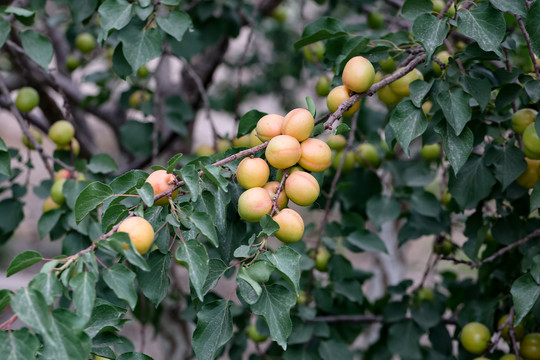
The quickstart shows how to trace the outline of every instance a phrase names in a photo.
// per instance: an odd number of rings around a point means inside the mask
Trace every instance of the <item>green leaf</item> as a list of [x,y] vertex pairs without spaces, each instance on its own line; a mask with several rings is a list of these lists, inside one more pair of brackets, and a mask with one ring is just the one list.
[[188,188],[192,202],[196,202],[200,193],[199,178],[198,172],[196,168],[193,164],[188,164],[180,169],[180,177],[185,183]]
[[[3,221],[0,221],[0,234],[10,234],[17,228],[20,223],[24,218],[23,208],[24,204],[20,201],[16,199],[12,198],[8,198],[0,201],[0,217]],[[9,236],[0,236],[0,244],[2,244],[9,239]]]
[[8,267],[6,276],[8,277],[30,266],[43,260],[41,254],[35,251],[28,250],[21,253],[16,256],[11,262]]
[[516,312],[516,316],[514,324],[519,324],[527,315],[531,310],[539,298],[540,296],[540,285],[536,284],[530,274],[527,273],[518,278],[512,285],[510,292],[511,292]]
[[531,42],[531,45],[535,53],[536,54],[540,54],[540,2],[534,2],[528,11],[525,26],[526,29],[529,34]]
[[[0,151],[0,175],[10,176],[12,175],[11,164],[11,159],[10,155],[8,151]],[[0,144],[3,144],[5,147],[5,144],[1,138],[0,139]]]
[[118,168],[114,160],[110,155],[103,153],[92,156],[89,163],[86,168],[93,173],[101,174],[105,174],[113,172],[118,171]]
[[375,234],[369,231],[363,229],[355,231],[348,235],[346,239],[348,243],[356,247],[365,251],[373,252],[377,252],[388,253],[387,249],[383,241]]
[[393,325],[389,328],[388,341],[388,348],[392,354],[396,354],[407,359],[422,359],[419,342],[420,337],[423,335],[423,331],[411,320],[404,320]]
[[328,341],[322,341],[319,346],[319,353],[323,360],[333,360],[337,359],[344,360],[353,360],[353,355],[349,349],[346,343],[332,339]]
[[114,305],[103,300],[98,299],[91,317],[84,330],[89,336],[94,337],[103,329],[112,330],[110,329],[122,330],[122,324],[128,320],[123,319],[125,312],[126,314],[127,309]]
[[[98,242],[97,246],[113,249],[117,252],[125,256],[129,263],[133,264],[135,266],[144,271],[149,271],[150,268],[144,259],[134,247],[132,243],[128,234],[124,232],[115,232],[107,239]],[[124,248],[127,244],[128,248]]]
[[341,123],[334,129],[333,134],[336,135],[345,134],[349,132],[350,131],[350,127],[346,124],[345,123]]
[[414,40],[420,42],[424,48],[426,53],[426,61],[430,61],[433,54],[438,47],[444,42],[449,30],[449,26],[446,19],[439,19],[433,15],[427,13],[416,17],[412,29]]
[[525,17],[527,13],[527,9],[525,1],[517,0],[519,1],[513,0],[490,0],[491,4],[496,8],[503,12],[507,12]]
[[411,93],[410,97],[412,102],[417,108],[421,108],[424,99],[431,89],[433,85],[433,81],[428,82],[421,80],[416,80],[409,84],[409,88]]
[[38,221],[38,232],[40,239],[43,239],[54,227],[58,222],[64,211],[59,209],[54,209],[56,210],[51,210],[43,213]]
[[30,333],[28,329],[24,328],[20,330],[4,331],[0,332],[0,352],[5,360],[22,360],[35,359],[40,346],[40,343],[36,336]]
[[206,248],[201,243],[196,240],[189,240],[179,245],[176,254],[176,259],[184,264],[188,268],[190,284],[192,285],[201,301],[203,301],[203,287],[209,272],[208,266],[209,260]]
[[127,193],[131,189],[135,187],[139,181],[144,180],[148,177],[147,173],[141,170],[131,170],[116,178],[109,184],[111,188],[115,194],[120,194]]
[[77,313],[79,317],[85,320],[85,322],[89,320],[93,310],[96,297],[96,292],[95,287],[97,280],[97,278],[95,274],[89,271],[85,271],[80,273],[79,273],[72,278],[69,283],[73,290],[73,301]]
[[315,118],[316,116],[316,108],[315,104],[313,100],[310,96],[306,96],[306,102],[308,106],[308,109],[313,117]]
[[269,281],[270,277],[276,268],[268,262],[270,261],[264,260],[257,260],[252,264],[248,267],[245,267],[245,271],[250,278],[254,280],[258,283],[265,283]]
[[411,307],[411,315],[414,321],[424,329],[427,330],[433,327],[438,324],[441,320],[441,314],[437,310],[433,302],[424,300],[419,306],[415,306]]
[[20,33],[21,43],[23,48],[26,52],[29,57],[39,65],[47,71],[48,71],[48,66],[52,59],[53,53],[53,49],[52,45],[48,39],[44,36],[38,33],[33,30],[28,30]]
[[452,196],[460,206],[462,208],[467,209],[476,207],[479,201],[487,197],[496,181],[490,170],[485,165],[481,157],[474,154],[465,164],[457,177],[452,173],[449,182],[449,189]]
[[168,292],[170,284],[169,272],[169,268],[172,256],[170,252],[164,255],[157,251],[150,252],[147,263],[150,267],[150,271],[146,272],[138,271],[137,276],[139,285],[144,295],[157,307],[165,297]]
[[137,295],[135,287],[135,274],[125,266],[117,263],[113,265],[108,269],[105,270],[103,274],[103,278],[105,282],[118,298],[125,300],[132,309],[135,309],[137,302]]
[[113,191],[109,186],[99,182],[93,182],[86,187],[79,195],[75,203],[75,217],[78,224],[92,211],[106,200],[113,196]]
[[205,295],[216,286],[219,280],[224,273],[227,269],[227,265],[223,261],[219,259],[209,259],[209,272],[206,279],[205,283],[203,287],[203,294]]
[[506,84],[501,87],[497,95],[495,102],[496,108],[499,110],[501,110],[508,106],[518,98],[522,90],[522,85],[518,84]]
[[245,114],[240,118],[238,128],[237,137],[240,137],[249,133],[255,128],[259,119],[268,114],[255,110],[251,110]]
[[419,15],[432,12],[433,4],[430,0],[406,0],[402,6],[401,13],[402,17],[410,21],[414,21]]
[[143,201],[145,205],[149,207],[153,206],[154,202],[154,196],[155,196],[153,188],[151,184],[147,182],[145,182],[141,188],[136,189],[137,192]]
[[290,308],[296,304],[296,298],[293,292],[283,286],[277,284],[273,284],[268,286],[262,285],[262,293],[257,303],[251,306],[253,313],[263,317],[269,327],[272,340],[276,341],[285,351],[287,347],[287,339],[290,335],[292,330],[292,325],[290,317]]
[[540,208],[540,182],[537,181],[534,186],[530,196],[530,212],[533,212],[535,209]]
[[297,41],[294,45],[296,51],[297,51],[304,46],[318,41],[332,38],[347,35],[347,32],[342,22],[337,19],[329,17],[322,17],[309,24],[305,27],[303,31],[301,40]]
[[126,352],[128,353],[123,353],[123,354],[116,358],[116,360],[154,360],[149,356],[148,355],[138,352]]
[[132,12],[133,4],[132,4],[126,0],[107,0],[98,8],[98,13],[100,16],[100,25],[102,29],[106,32],[112,29],[115,29],[119,30],[125,27],[130,21],[132,16]]
[[276,250],[274,254],[270,252],[265,253],[264,256],[278,271],[285,279],[288,283],[292,285],[297,295],[299,294],[300,288],[300,263],[301,255],[289,246],[281,246]]
[[454,130],[450,128],[449,124],[442,122],[435,127],[435,131],[443,138],[443,146],[446,155],[456,174],[458,173],[469,157],[473,146],[474,136],[471,130],[467,127],[463,130],[459,136],[456,136]]
[[215,247],[219,247],[219,241],[217,235],[216,229],[213,222],[211,218],[207,213],[199,212],[195,212],[188,216],[188,220],[195,226],[200,233],[212,243]]
[[406,155],[409,156],[409,146],[412,141],[413,140],[424,133],[428,125],[427,119],[422,110],[414,106],[411,100],[406,100],[399,103],[395,108],[390,115],[389,125],[390,125],[396,135],[398,141],[402,147]]
[[233,333],[233,319],[230,309],[231,301],[222,299],[210,303],[203,306],[197,314],[197,325],[193,335],[192,344],[197,359],[204,360],[211,360],[215,358],[221,348],[231,340]]
[[3,289],[4,290],[0,290],[0,312],[2,312],[9,304],[11,300],[11,298],[10,298],[13,293],[11,291]]
[[487,166],[495,166],[495,177],[502,185],[502,189],[503,191],[527,169],[527,164],[523,156],[523,153],[517,147],[510,145],[504,146],[492,146],[487,149],[485,156]]
[[279,224],[275,221],[272,218],[269,214],[267,214],[263,216],[263,217],[260,221],[260,222],[262,229],[258,236],[259,237],[267,236],[271,236],[280,229]]
[[40,273],[35,276],[30,283],[29,287],[38,291],[44,296],[47,305],[52,306],[55,299],[62,295],[64,288],[57,276],[54,272],[47,272],[43,273]]
[[0,46],[1,48],[9,36],[11,29],[10,23],[6,20],[4,18],[0,18]]
[[349,301],[353,302],[362,303],[364,297],[362,290],[361,285],[358,281],[350,280],[334,282],[334,289],[335,293],[346,297]]
[[18,315],[19,319],[29,326],[35,331],[41,334],[45,334],[51,327],[52,320],[45,299],[41,293],[33,289],[27,288],[21,288],[16,293],[11,302],[11,306],[14,312]]
[[174,38],[178,41],[181,42],[185,32],[192,26],[192,22],[190,17],[185,11],[176,10],[168,13],[166,17],[157,17],[156,22],[161,29]]
[[465,93],[461,88],[455,88],[450,90],[441,92],[437,96],[437,100],[442,110],[447,121],[453,128],[457,137],[461,134],[467,123],[471,120],[472,111],[469,102],[470,96]]
[[144,30],[135,26],[130,26],[123,29],[119,34],[119,38],[123,45],[123,52],[126,59],[133,69],[138,69],[151,60],[160,56],[161,54],[162,46],[161,32],[157,29]]
[[463,86],[465,91],[474,97],[480,106],[483,112],[490,100],[491,88],[491,82],[486,78],[475,78],[466,76],[464,77]]
[[476,40],[481,49],[485,51],[493,51],[501,55],[500,46],[505,34],[506,26],[503,14],[491,6],[487,1],[473,6],[470,11],[461,9],[458,13],[458,30],[464,35]]
[[220,172],[220,168],[210,164],[203,167],[203,171],[206,176],[215,184],[221,188],[224,192],[228,192],[228,181],[222,176]]
[[179,153],[175,155],[170,159],[169,158],[167,169],[166,168],[167,173],[172,173],[175,169],[177,166],[183,155],[182,153]]
[[388,197],[381,194],[378,194],[371,197],[366,204],[366,208],[367,214],[369,218],[378,229],[381,225],[389,221],[392,221],[398,218],[401,213],[401,207],[398,201],[391,197]]
[[247,304],[253,305],[259,300],[262,293],[262,288],[258,281],[252,278],[251,277],[246,268],[242,266],[239,270],[236,279],[238,285],[239,295]]

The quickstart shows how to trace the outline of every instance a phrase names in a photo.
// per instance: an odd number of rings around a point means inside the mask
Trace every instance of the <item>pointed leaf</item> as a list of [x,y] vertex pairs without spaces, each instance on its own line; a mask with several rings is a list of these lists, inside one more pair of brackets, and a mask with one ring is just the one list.
[[113,196],[113,191],[109,186],[99,182],[93,182],[86,187],[79,195],[75,203],[75,217],[78,224],[93,210],[102,203],[109,198]]
[[517,0],[519,1],[513,0],[490,0],[491,4],[496,8],[503,12],[507,12],[525,17],[527,13],[527,9],[525,1]]
[[365,251],[376,252],[388,253],[387,249],[383,241],[375,234],[369,231],[363,229],[355,231],[347,236],[347,242],[360,249]]
[[536,284],[530,274],[527,273],[515,280],[511,288],[511,292],[516,312],[515,324],[519,324],[531,310],[540,297],[540,285]]
[[481,49],[485,51],[494,51],[501,54],[500,45],[504,37],[506,26],[503,14],[491,6],[488,1],[473,6],[470,11],[461,9],[458,13],[458,30],[464,35],[476,40]]
[[190,16],[186,12],[178,10],[174,10],[176,11],[169,12],[166,17],[157,17],[156,22],[161,29],[173,37],[178,41],[181,42],[185,32],[192,26],[192,22]]
[[9,35],[11,30],[11,26],[9,22],[3,18],[0,18],[0,47],[2,47]]
[[462,89],[455,88],[450,90],[442,92],[437,95],[437,100],[442,110],[447,121],[455,131],[455,135],[459,136],[461,134],[467,123],[471,119],[472,111],[469,102],[470,96],[465,93]]
[[209,261],[206,249],[201,243],[196,240],[189,240],[179,245],[176,254],[176,259],[183,263],[188,268],[190,283],[195,290],[200,300],[203,301],[203,290],[202,290],[209,272],[208,265]]
[[472,131],[467,126],[458,137],[456,136],[454,131],[449,124],[442,122],[435,127],[435,131],[443,138],[443,147],[446,155],[455,173],[457,174],[466,162],[472,150],[474,138]]
[[221,299],[210,303],[203,306],[197,314],[198,319],[196,328],[194,332],[192,341],[193,345],[193,349],[197,358],[201,360],[211,360],[215,358],[219,350],[232,339],[233,331],[233,322],[230,309],[231,301]]
[[449,183],[449,189],[452,196],[460,206],[462,208],[467,209],[476,207],[479,201],[480,201],[490,194],[492,188],[496,181],[490,170],[485,166],[480,156],[474,155],[465,164],[457,177],[452,174],[451,175]]
[[11,302],[11,306],[13,310],[17,315],[19,319],[32,328],[32,329],[41,334],[45,334],[51,326],[51,319],[47,304],[42,294],[33,289],[25,288],[21,288],[16,293]]
[[200,232],[203,236],[209,240],[215,247],[219,247],[219,241],[217,235],[216,229],[211,218],[207,213],[199,212],[195,212],[189,216],[188,219]]
[[103,278],[105,282],[118,298],[125,300],[132,309],[135,308],[137,301],[137,295],[135,287],[135,273],[122,264],[113,264],[110,268],[105,270],[103,274]]
[[491,82],[486,78],[473,78],[465,75],[463,86],[466,92],[473,96],[480,106],[483,112],[490,100],[491,90]]
[[536,54],[540,54],[540,2],[534,2],[528,11],[526,20],[525,27],[529,35],[531,41],[531,45],[535,53]]
[[188,164],[180,169],[180,177],[185,183],[189,190],[192,202],[196,202],[198,198],[200,192],[200,188],[199,183],[200,179],[196,167],[192,164]]
[[123,29],[119,34],[119,38],[123,45],[123,52],[126,59],[133,69],[138,69],[151,60],[160,56],[161,54],[162,46],[161,32],[157,29],[151,29],[147,30],[134,26],[130,26]]
[[444,42],[449,30],[449,26],[446,19],[439,19],[435,16],[431,14],[422,14],[415,19],[412,30],[413,32],[414,40],[420,42],[424,48],[426,53],[426,60],[429,62],[435,50]]
[[112,29],[116,29],[119,30],[125,27],[130,21],[132,17],[132,12],[133,4],[132,4],[126,0],[107,0],[101,4],[98,10],[100,17],[100,25],[102,29],[106,32]]
[[43,257],[38,252],[29,250],[23,252],[19,254],[13,259],[8,267],[6,276],[8,277],[34,264],[43,260]]
[[301,40],[297,41],[294,45],[296,51],[302,47],[309,44],[322,40],[347,35],[347,32],[343,24],[340,20],[334,18],[328,17],[322,17],[311,23],[306,26],[303,31]]
[[38,33],[33,30],[27,30],[21,33],[20,32],[21,43],[23,48],[26,52],[29,57],[39,65],[47,71],[48,71],[48,66],[52,59],[53,51],[53,47],[49,40],[44,36]]
[[427,128],[428,124],[426,116],[420,108],[415,107],[411,100],[407,100],[399,103],[392,112],[390,116],[389,124],[394,131],[397,139],[407,156],[409,156],[409,146],[412,141],[413,140],[424,133]]
[[154,196],[155,196],[153,188],[151,184],[147,182],[146,181],[142,187],[137,189],[137,192],[145,204],[145,205],[149,207],[153,206],[154,202]]
[[158,251],[154,251],[150,253],[147,261],[151,271],[143,272],[138,271],[137,274],[139,285],[144,295],[157,307],[165,297],[168,292],[170,284],[169,271],[168,272],[172,255],[169,251],[165,256]]
[[70,281],[70,285],[73,289],[73,301],[77,314],[86,321],[90,318],[96,297],[95,285],[97,281],[97,277],[93,272],[85,271],[74,276]]
[[44,272],[36,275],[32,280],[29,285],[29,287],[38,291],[43,295],[46,301],[47,305],[52,306],[55,299],[62,295],[64,288],[63,286],[54,272]]
[[32,334],[25,328],[20,330],[10,331],[4,331],[0,332],[0,354],[2,354],[2,358],[6,360],[27,360],[36,358],[40,343],[36,336]]
[[275,253],[267,252],[264,257],[272,264],[285,279],[288,282],[292,285],[297,295],[299,294],[300,288],[300,261],[301,255],[289,246],[282,246],[276,250]]
[[493,146],[488,149],[485,156],[486,160],[486,165],[495,167],[495,176],[502,185],[502,189],[503,191],[527,169],[527,164],[523,156],[523,153],[517,148],[514,146],[508,145],[506,146]]

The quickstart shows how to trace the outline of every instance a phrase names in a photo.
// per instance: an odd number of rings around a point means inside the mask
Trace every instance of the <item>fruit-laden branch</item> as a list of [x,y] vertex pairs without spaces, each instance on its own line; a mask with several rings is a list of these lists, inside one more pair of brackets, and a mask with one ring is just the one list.
[[[366,315],[335,315],[333,316],[322,316],[316,317],[310,320],[312,322],[320,322],[335,323],[342,322],[365,323],[384,323],[385,321],[384,316]],[[443,324],[453,325],[457,324],[457,319],[453,317],[449,318],[442,318],[441,321]],[[411,317],[406,317],[405,320],[411,320]]]
[[395,73],[372,85],[369,89],[364,92],[355,94],[338,106],[338,110],[332,114],[324,124],[324,129],[331,129],[334,122],[341,118],[346,111],[358,101],[365,96],[371,96],[384,87],[404,76],[425,60],[426,56],[425,53],[421,53],[408,64],[400,70]]
[[490,256],[478,262],[469,261],[456,259],[456,258],[448,256],[442,256],[441,259],[451,261],[457,264],[464,264],[469,266],[472,268],[479,268],[483,265],[490,262],[494,261],[494,260],[515,248],[526,243],[527,242],[532,239],[540,236],[540,228],[523,237],[522,239],[502,248]]
[[438,19],[442,19],[444,15],[452,5],[455,1],[456,0],[448,0],[444,7],[441,11],[437,17]]
[[523,22],[523,20],[520,15],[515,15],[515,17],[522,32],[526,42],[531,60],[533,64],[537,78],[538,79],[540,79],[540,68],[538,64],[537,59],[532,49],[530,38],[530,37],[527,31]]

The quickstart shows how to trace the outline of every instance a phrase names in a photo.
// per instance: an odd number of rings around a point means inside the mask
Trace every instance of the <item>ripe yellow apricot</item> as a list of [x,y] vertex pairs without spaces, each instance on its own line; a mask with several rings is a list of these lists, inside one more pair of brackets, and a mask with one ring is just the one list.
[[277,238],[283,242],[288,243],[293,243],[298,241],[302,238],[304,231],[304,223],[302,217],[295,211],[291,209],[282,209],[278,214],[274,215],[273,220],[277,222],[280,227],[280,229],[273,235]]
[[239,164],[237,168],[236,174],[238,182],[243,188],[248,189],[256,187],[261,187],[265,185],[268,180],[270,172],[269,166],[263,159],[259,158],[244,158]]
[[[33,128],[30,128],[29,131],[31,136],[40,144],[42,144],[42,137],[41,133],[37,130]],[[32,150],[36,149],[35,148],[33,144],[30,140],[26,135],[23,135],[22,139],[22,143],[28,148]]]
[[[146,182],[152,186],[155,195],[160,194],[168,190],[173,187],[176,180],[175,175],[166,173],[166,170],[156,170],[147,177]],[[167,205],[169,202],[168,197],[165,196],[154,202],[154,205],[163,206]],[[179,190],[175,190],[171,195],[172,199],[176,198]]]
[[337,135],[333,135],[329,136],[326,142],[330,149],[338,151],[342,150],[346,147],[347,140],[344,135],[339,134]]
[[[350,98],[350,90],[342,85],[343,86],[338,86],[331,90],[327,98],[327,105],[329,110],[333,113],[337,111],[339,105]],[[358,110],[360,106],[359,102],[354,103],[348,110],[343,113],[344,116],[350,116]]]
[[[276,194],[276,191],[280,183],[280,182],[276,181],[272,181],[267,183],[262,187],[267,190],[269,195],[272,200],[273,201]],[[281,210],[285,208],[288,204],[289,199],[288,198],[286,194],[284,189],[282,189],[277,200],[277,204],[278,210]]]
[[61,205],[56,203],[50,196],[44,201],[42,208],[43,213],[48,212],[48,211],[60,208]]
[[302,206],[307,206],[312,204],[318,198],[320,191],[319,185],[316,179],[310,174],[306,172],[297,171],[292,174],[290,174],[285,182],[285,190],[288,197],[296,204]]
[[260,140],[265,141],[272,139],[274,137],[282,134],[282,125],[284,117],[276,114],[269,114],[262,117],[258,122],[256,127],[256,131],[257,135]]
[[[393,92],[402,97],[406,97],[410,95],[409,84],[414,81],[419,79],[423,81],[423,75],[418,69],[414,69],[402,77],[390,84],[390,88],[391,88]],[[400,68],[395,71],[398,72],[403,68]]]
[[284,169],[292,166],[296,164],[300,158],[301,154],[301,146],[297,139],[288,135],[280,135],[271,139],[265,151],[266,160],[274,167],[278,169]]
[[256,129],[253,129],[249,136],[249,145],[251,148],[262,144],[263,143],[258,136]]
[[528,108],[524,108],[519,110],[513,114],[512,119],[512,127],[516,133],[523,134],[527,126],[534,122],[538,114],[536,110]]
[[[122,222],[118,228],[118,232],[124,232],[128,234],[131,241],[136,250],[142,255],[146,253],[151,247],[153,243],[154,239],[154,231],[150,223],[145,219],[141,217],[133,216],[122,221]],[[127,244],[122,244],[124,248],[128,248]]]
[[363,143],[357,147],[358,152],[363,155],[361,157],[357,154],[355,154],[356,161],[358,162],[360,166],[367,167],[367,165],[364,161],[364,159],[371,164],[375,168],[379,166],[380,162],[379,156],[377,150],[372,144],[368,143]]
[[239,138],[235,137],[232,142],[233,147],[250,147],[250,136],[251,135],[247,134],[245,135],[244,135]]
[[287,135],[291,136],[295,138],[300,142],[306,140],[311,134],[313,130],[314,126],[314,118],[308,110],[302,108],[298,108],[290,111],[284,118],[282,124],[281,132],[283,135]]
[[[341,172],[344,174],[348,173],[354,169],[355,163],[355,156],[353,152],[349,151],[345,156],[344,164],[343,164]],[[344,151],[340,151],[335,154],[332,164],[332,167],[336,170],[337,170],[341,161],[342,156],[343,158]]]
[[48,135],[53,142],[60,146],[66,145],[70,143],[74,135],[75,131],[73,125],[69,122],[65,120],[56,121],[49,129]]
[[68,179],[73,178],[73,174],[69,170],[65,169],[60,169],[56,174],[54,180],[54,182],[56,182],[61,179]]
[[270,213],[272,206],[272,201],[267,190],[261,187],[256,187],[247,190],[240,195],[238,202],[238,211],[241,218],[249,222],[258,222],[266,214]]
[[309,171],[314,172],[320,172],[325,170],[330,167],[332,160],[332,153],[330,147],[324,142],[318,139],[311,138],[306,140],[301,143],[301,156],[298,162],[300,166]]
[[540,178],[539,171],[540,164],[540,160],[536,160],[532,159],[526,157],[525,159],[527,163],[527,167],[523,173],[515,181],[520,185],[527,188],[533,188],[536,183]]
[[345,66],[342,75],[342,81],[344,86],[353,91],[359,93],[363,92],[370,88],[373,85],[375,76],[375,69],[369,60],[361,56],[357,56],[350,59]]

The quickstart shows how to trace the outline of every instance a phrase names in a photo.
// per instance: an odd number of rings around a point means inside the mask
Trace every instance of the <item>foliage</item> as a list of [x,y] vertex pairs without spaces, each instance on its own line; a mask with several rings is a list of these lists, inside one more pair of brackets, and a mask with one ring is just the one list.
[[[10,111],[39,155],[50,176],[33,189],[25,178],[33,168],[29,155],[9,147],[0,138],[0,178],[3,198],[0,202],[0,244],[6,245],[25,216],[24,194],[33,191],[45,200],[60,168],[69,171],[61,190],[66,202],[42,214],[36,226],[40,237],[62,242],[62,253],[50,260],[30,249],[14,257],[7,269],[7,277],[40,262],[43,266],[27,285],[14,292],[0,289],[0,310],[7,320],[0,327],[0,353],[11,359],[87,359],[92,356],[121,359],[150,359],[120,332],[130,317],[163,333],[172,320],[189,326],[191,347],[182,356],[212,359],[224,354],[239,360],[247,350],[247,330],[254,322],[258,333],[270,339],[256,347],[260,358],[361,359],[471,359],[475,357],[458,344],[462,327],[471,322],[483,323],[493,335],[484,355],[495,356],[520,351],[512,327],[520,322],[527,333],[538,331],[540,316],[539,173],[532,160],[535,151],[512,126],[512,114],[522,108],[540,109],[539,54],[540,2],[520,0],[448,1],[439,13],[430,0],[304,1],[315,8],[316,17],[306,19],[303,10],[285,20],[279,14],[296,12],[300,2],[261,1],[31,0],[0,7],[0,106]],[[265,113],[253,108],[241,115],[239,106],[256,95],[272,95],[287,112],[300,105],[319,115],[312,136],[339,134],[349,136],[344,152],[353,152],[360,166],[345,170],[345,155],[325,172],[314,174],[322,193],[309,210],[322,213],[322,220],[307,226],[303,241],[285,245],[272,237],[279,225],[267,215],[258,223],[248,223],[239,218],[237,205],[242,189],[235,179],[236,167],[245,156],[263,157],[268,141],[252,148],[236,147],[205,157],[191,153],[195,116],[216,111],[229,114],[237,121],[237,138],[250,133]],[[300,90],[321,76],[333,75],[332,87],[340,86],[344,65],[355,56],[364,56],[381,72],[381,63],[391,57],[399,67],[393,74],[382,74],[365,93],[353,94],[332,115]],[[28,123],[44,132],[61,117],[74,124],[80,154],[73,143],[49,153],[32,137]],[[408,279],[399,270],[403,249],[413,242],[427,242],[435,239],[422,279]],[[146,218],[155,232],[154,247],[141,256],[126,233],[117,231],[121,221],[134,215]],[[398,104],[388,109],[372,96],[418,68],[424,77],[411,83]],[[122,154],[117,159],[100,152],[87,118],[91,115],[110,129]],[[20,112],[11,99],[23,85],[38,89],[40,111]],[[163,169],[176,176],[168,190],[155,194],[143,169],[154,163],[152,170]],[[366,271],[354,267],[353,252],[396,265]],[[443,155],[431,163],[419,156],[421,145],[442,143]],[[226,56],[230,44],[244,30],[249,34],[238,60]],[[176,266],[184,266],[189,277],[189,293],[183,293],[173,275]],[[78,33],[92,34],[98,43],[82,53],[75,44]],[[374,11],[384,15],[385,26],[370,30],[366,16]],[[383,293],[369,293],[368,283],[388,274]],[[235,282],[227,298],[214,290],[228,278]],[[374,144],[378,157],[366,159],[358,144]],[[314,265],[319,248],[329,250],[328,263]],[[222,80],[212,79],[218,66],[236,75]],[[67,56],[75,56],[82,63],[78,69],[65,67]],[[452,55],[447,65],[433,56],[444,49]],[[510,346],[502,345],[501,329],[510,327]],[[354,116],[342,116],[357,101],[361,107]],[[424,295],[428,277],[434,277],[431,296]],[[457,265],[436,275],[437,263]],[[82,91],[83,82],[98,89],[91,96]],[[466,240],[462,244],[453,237],[461,230]],[[170,199],[165,206],[154,205],[161,197]],[[462,276],[465,268],[473,268],[473,277]],[[242,81],[241,70],[256,75]],[[137,70],[149,63],[150,75]],[[499,318],[510,313],[508,320],[498,327]],[[432,69],[434,60],[440,66],[440,76]],[[306,25],[299,30],[296,14]],[[84,76],[78,83],[72,70]],[[213,129],[216,143],[223,137]]]

